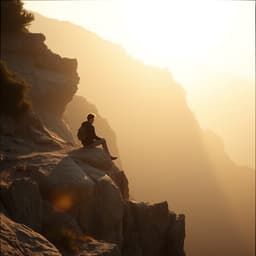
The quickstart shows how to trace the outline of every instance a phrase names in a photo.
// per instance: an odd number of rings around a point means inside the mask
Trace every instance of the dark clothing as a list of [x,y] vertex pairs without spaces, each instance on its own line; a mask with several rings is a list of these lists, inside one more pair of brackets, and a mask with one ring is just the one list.
[[100,140],[101,138],[96,135],[94,126],[90,123],[90,122],[86,121],[81,124],[83,125],[81,126],[86,127],[86,133],[85,138],[82,142],[83,145],[86,146],[91,144],[95,141],[93,140]]

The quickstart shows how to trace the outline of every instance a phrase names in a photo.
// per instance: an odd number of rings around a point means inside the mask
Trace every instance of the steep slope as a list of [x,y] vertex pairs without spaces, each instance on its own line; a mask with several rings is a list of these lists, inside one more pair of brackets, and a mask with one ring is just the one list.
[[63,58],[56,54],[50,51],[44,43],[45,39],[44,35],[40,34],[24,33],[19,34],[4,34],[1,38],[1,57],[7,64],[7,66],[24,79],[28,81],[31,86],[30,93],[30,97],[32,101],[35,112],[40,116],[44,123],[49,129],[68,141],[73,142],[73,139],[66,125],[62,119],[62,115],[65,109],[66,104],[71,101],[72,98],[77,89],[77,86],[79,79],[76,69],[77,69],[77,61],[74,59]]
[[205,133],[200,127],[195,117],[186,104],[186,96],[184,91],[172,78],[170,73],[165,70],[150,67],[130,57],[118,46],[101,39],[92,33],[66,22],[61,22],[37,16],[37,20],[31,30],[42,31],[47,35],[47,42],[53,49],[57,50],[63,54],[76,57],[79,62],[79,73],[81,78],[80,93],[89,96],[92,101],[96,103],[99,111],[107,117],[116,133],[118,140],[118,147],[122,160],[122,164],[130,180],[132,196],[138,199],[150,201],[158,201],[167,197],[174,209],[183,209],[188,219],[187,228],[187,250],[190,255],[205,255],[209,256],[224,255],[253,255],[254,247],[254,203],[253,199],[254,183],[254,170],[237,166],[228,158],[223,148],[216,146],[218,139],[214,136]]

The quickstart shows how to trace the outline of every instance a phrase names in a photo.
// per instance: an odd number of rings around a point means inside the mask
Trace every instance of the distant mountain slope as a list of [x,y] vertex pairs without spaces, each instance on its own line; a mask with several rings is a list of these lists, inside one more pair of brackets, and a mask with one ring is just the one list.
[[[136,68],[140,81],[144,71],[144,77],[149,75],[148,80],[157,81],[159,85],[160,77],[156,75],[160,72],[163,80],[168,78],[168,72],[162,72],[156,68],[146,68],[134,63],[142,63],[132,58],[119,46],[106,41],[100,38],[95,34],[85,30],[81,27],[68,23],[61,23],[65,28],[62,32],[59,25],[53,23],[48,20],[49,27],[45,28],[46,21],[41,20],[42,16],[38,15],[36,22],[32,24],[31,29],[35,31],[41,31],[45,30],[48,35],[47,41],[53,50],[59,51],[66,56],[72,56],[78,58],[79,62],[78,70],[81,78],[78,94],[86,96],[91,101],[97,103],[97,107],[102,114],[108,117],[109,112],[105,111],[106,107],[104,102],[104,98],[112,95],[110,88],[115,88],[115,83],[117,83],[118,88],[122,87],[132,86],[129,80],[132,78],[126,78],[127,69],[134,72]],[[195,88],[190,90],[190,105],[192,104],[193,110],[200,119],[200,123],[204,127],[208,127],[218,133],[224,140],[227,152],[235,162],[249,166],[255,166],[255,142],[255,109],[255,92],[253,79],[248,81],[229,73],[218,73],[208,69],[206,64],[199,84],[190,84]],[[145,80],[140,85],[149,88],[149,84]],[[99,88],[106,89],[104,94],[98,93]],[[97,69],[102,71],[102,76],[98,78]],[[163,78],[163,73],[166,73],[167,78]],[[108,108],[113,111],[113,105]],[[114,79],[113,72],[116,72]],[[127,83],[122,82],[127,79]],[[118,73],[121,77],[117,78]],[[58,32],[56,35],[56,28]]]
[[[78,69],[81,80],[79,93],[85,95],[107,119],[116,134],[123,166],[130,180],[131,193],[135,198],[150,201],[168,200],[173,209],[181,209],[187,216],[187,227],[186,250],[190,256],[206,255],[211,256],[231,256],[253,255],[254,233],[254,170],[238,166],[227,157],[220,139],[212,132],[202,131],[194,115],[187,106],[185,92],[172,78],[168,71],[147,66],[127,55],[123,49],[116,45],[101,39],[96,35],[70,23],[48,19],[36,14],[36,20],[30,30],[46,33],[47,39],[47,44],[53,49],[64,55],[78,58]],[[82,113],[72,113],[72,115],[85,115]]]

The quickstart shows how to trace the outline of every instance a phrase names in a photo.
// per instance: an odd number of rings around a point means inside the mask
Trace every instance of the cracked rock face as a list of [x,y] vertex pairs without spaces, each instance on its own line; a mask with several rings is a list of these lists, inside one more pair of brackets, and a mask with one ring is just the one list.
[[41,230],[41,221],[42,217],[41,212],[41,197],[37,183],[27,178],[23,178],[21,179],[16,179],[11,185],[7,186],[0,186],[0,198],[5,208],[13,219],[18,222],[26,225],[39,233]]
[[49,50],[44,42],[45,38],[43,34],[24,33],[26,34],[12,35],[5,35],[1,40],[1,57],[6,63],[9,69],[20,77],[28,82],[30,86],[30,96],[34,109],[43,121],[47,128],[51,130],[63,138],[73,143],[73,138],[69,129],[65,122],[63,121],[62,116],[67,104],[72,100],[73,96],[77,90],[77,85],[79,81],[79,77],[77,71],[77,60],[75,59],[63,58]]
[[[75,255],[74,251],[78,251],[84,255],[99,255],[150,256],[168,255],[179,256],[184,255],[185,222],[181,215],[178,219],[176,214],[169,211],[167,202],[151,204],[142,202],[130,201],[129,196],[121,191],[128,191],[128,182],[124,172],[120,171],[106,155],[102,149],[93,150],[82,155],[81,150],[73,149],[67,152],[62,150],[47,152],[36,152],[20,156],[18,152],[16,156],[9,160],[9,168],[1,171],[2,186],[0,202],[2,211],[12,218],[31,227],[35,230],[37,226],[31,224],[37,224],[41,227],[41,233],[59,249],[63,255]],[[116,177],[126,180],[122,184]],[[101,165],[101,169],[96,168],[97,163]],[[100,241],[87,239],[87,236]]]
[[29,82],[31,86],[31,96],[34,107],[39,112],[47,112],[52,113],[55,115],[61,115],[64,111],[66,105],[72,98],[77,89],[77,85],[79,81],[79,77],[76,70],[77,68],[77,63],[76,59],[63,58],[49,50],[44,42],[46,38],[41,34],[36,34],[28,33],[23,35],[13,35],[5,36],[1,40],[1,57],[7,64],[10,69]]

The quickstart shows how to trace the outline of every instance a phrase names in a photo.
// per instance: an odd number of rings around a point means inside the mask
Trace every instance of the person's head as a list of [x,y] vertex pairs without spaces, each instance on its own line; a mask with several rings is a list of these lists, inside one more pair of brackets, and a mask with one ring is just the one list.
[[92,113],[89,113],[87,116],[87,118],[88,122],[93,123],[94,121],[94,117],[95,119],[96,115]]

